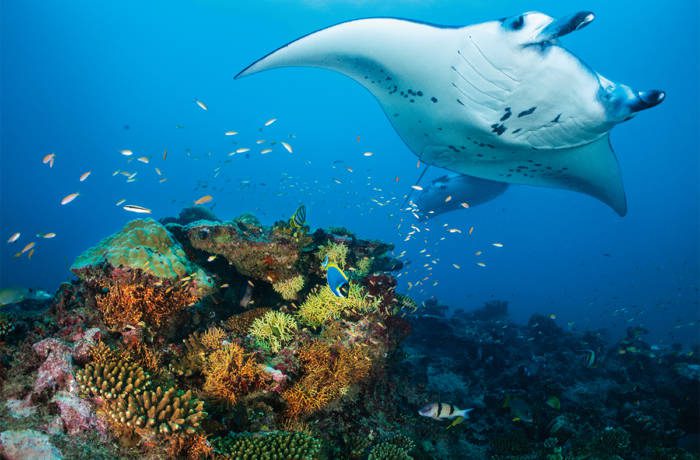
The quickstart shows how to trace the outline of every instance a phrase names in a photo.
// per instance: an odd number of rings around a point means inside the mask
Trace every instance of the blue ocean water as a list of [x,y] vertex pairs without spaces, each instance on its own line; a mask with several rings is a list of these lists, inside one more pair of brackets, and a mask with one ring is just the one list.
[[[507,299],[515,319],[524,320],[534,312],[555,313],[559,322],[574,328],[609,328],[615,335],[631,324],[647,326],[658,343],[691,342],[698,337],[700,268],[699,119],[699,5],[695,0],[667,2],[544,1],[277,1],[107,2],[45,0],[0,3],[1,60],[0,203],[0,286],[29,286],[52,291],[71,276],[68,267],[79,253],[137,216],[114,205],[120,199],[152,209],[155,219],[176,214],[202,195],[211,194],[214,213],[226,219],[251,211],[267,223],[287,218],[301,202],[307,206],[311,227],[346,226],[361,236],[394,242],[398,253],[406,249],[407,273],[400,278],[401,289],[421,300],[433,296],[455,308],[473,309],[489,299]],[[233,76],[252,61],[302,34],[348,19],[372,16],[396,16],[440,24],[469,24],[536,9],[556,17],[582,9],[594,11],[598,17],[592,25],[563,39],[564,45],[604,75],[639,89],[660,88],[668,93],[664,103],[613,130],[612,138],[621,164],[629,205],[628,216],[621,218],[591,197],[557,190],[517,186],[487,205],[434,218],[430,231],[406,243],[398,204],[417,178],[416,159],[393,130],[375,100],[363,88],[341,75],[314,69],[285,69],[234,82]],[[256,139],[286,140],[295,149],[292,155],[278,148],[268,155],[260,155]],[[38,242],[32,259],[13,255],[32,240]],[[73,192],[81,193],[74,202],[61,207],[60,199]],[[49,151],[57,155],[52,169],[40,161]],[[138,172],[131,183],[114,170]],[[23,234],[15,244],[3,243],[15,231]],[[35,233],[56,232],[55,239],[36,239]],[[241,147],[252,147],[251,154],[227,155]],[[446,234],[443,225],[464,230],[462,234]],[[433,259],[439,260],[429,274],[422,266]],[[77,178],[88,169],[93,172],[84,183]],[[128,159],[119,153],[124,148],[136,152]],[[268,128],[262,125],[271,117],[279,120]],[[149,165],[136,161],[139,156],[149,156]],[[237,136],[223,136],[228,129],[240,132]],[[207,112],[196,105],[195,99],[206,103]]]

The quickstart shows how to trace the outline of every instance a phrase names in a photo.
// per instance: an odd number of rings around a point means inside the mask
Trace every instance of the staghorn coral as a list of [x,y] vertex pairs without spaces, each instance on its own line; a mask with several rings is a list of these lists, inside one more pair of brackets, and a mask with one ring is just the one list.
[[75,377],[81,391],[84,394],[109,400],[113,400],[129,394],[137,394],[148,389],[151,383],[149,374],[135,363],[113,356],[92,363],[77,371]]
[[399,446],[390,442],[382,442],[372,448],[368,456],[368,460],[411,460],[413,458],[406,450]]
[[349,251],[347,244],[331,241],[327,243],[319,247],[316,253],[318,260],[323,261],[327,256],[330,263],[334,263],[344,270],[346,264]]
[[93,364],[104,363],[116,357],[115,352],[106,344],[100,340],[90,349],[90,359]]
[[320,440],[306,434],[298,432],[270,431],[272,432],[248,433],[231,434],[223,438],[217,438],[212,442],[215,452],[223,458],[230,459],[252,459],[261,460],[284,459],[315,460],[320,458],[322,445]]
[[245,359],[243,348],[236,344],[228,344],[208,355],[202,371],[205,376],[203,390],[210,395],[223,400],[231,404],[235,404],[241,396],[262,387],[269,378],[258,363],[251,357]]
[[292,339],[298,328],[297,323],[293,316],[282,312],[274,311],[270,311],[260,318],[256,319],[251,326],[249,333],[260,343],[262,343],[270,349],[273,353],[277,353],[282,347]]
[[124,397],[111,400],[107,404],[100,408],[100,412],[106,419],[113,429],[122,435],[135,434],[144,437],[160,434],[181,433],[196,433],[202,420],[207,416],[203,409],[203,402],[193,397],[190,390],[179,396],[174,386],[164,391],[160,386],[153,390],[147,390],[138,394],[129,394]]
[[326,407],[349,392],[351,386],[360,382],[368,375],[371,367],[371,360],[360,346],[345,347],[341,346],[334,347],[323,342],[317,341],[299,351],[299,357],[302,367],[302,376],[300,380],[282,393],[282,397],[287,403],[287,415],[291,418],[310,415]]
[[271,310],[268,308],[255,308],[239,314],[233,315],[226,319],[223,324],[223,327],[235,335],[240,336],[247,334],[250,327],[256,319],[261,317]]
[[299,292],[303,289],[304,285],[304,279],[302,275],[297,275],[297,276],[281,281],[273,283],[273,289],[282,296],[283,299],[289,301],[296,300]]
[[350,282],[347,297],[339,297],[335,296],[327,285],[318,288],[309,294],[299,308],[298,314],[302,321],[307,324],[313,326],[320,326],[331,320],[337,319],[345,315],[352,314],[365,314],[376,310],[379,305],[379,300],[368,295],[363,287],[358,284]]

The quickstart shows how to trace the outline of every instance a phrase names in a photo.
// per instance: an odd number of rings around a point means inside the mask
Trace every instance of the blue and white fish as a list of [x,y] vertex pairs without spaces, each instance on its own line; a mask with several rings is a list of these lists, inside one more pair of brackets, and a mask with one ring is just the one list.
[[348,277],[338,265],[329,261],[327,255],[322,263],[322,267],[326,269],[326,275],[328,286],[336,297],[345,297],[341,291],[341,288],[348,283]]

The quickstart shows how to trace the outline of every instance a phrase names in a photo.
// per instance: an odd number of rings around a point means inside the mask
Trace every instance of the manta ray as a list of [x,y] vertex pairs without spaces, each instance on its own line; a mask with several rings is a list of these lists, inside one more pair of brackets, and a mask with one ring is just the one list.
[[236,78],[275,68],[294,66],[309,66],[334,70],[350,77],[370,91],[378,101],[396,131],[410,149],[422,162],[462,174],[498,182],[559,188],[584,193],[601,200],[622,216],[626,215],[627,205],[618,162],[609,140],[609,132],[617,124],[630,119],[638,112],[661,103],[666,94],[659,90],[637,91],[603,77],[559,44],[559,38],[584,27],[594,20],[593,12],[580,12],[557,20],[538,11],[461,27],[441,26],[394,18],[368,18],[341,23],[304,36],[270,53],[241,71]]
[[424,219],[429,219],[445,213],[469,207],[477,206],[490,201],[501,195],[508,187],[507,183],[476,178],[472,176],[450,173],[432,180],[430,184],[422,188],[418,193],[411,197],[411,210]]

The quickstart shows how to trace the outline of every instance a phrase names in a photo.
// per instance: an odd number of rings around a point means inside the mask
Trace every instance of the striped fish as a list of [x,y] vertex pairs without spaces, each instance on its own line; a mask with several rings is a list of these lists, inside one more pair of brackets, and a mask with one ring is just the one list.
[[304,205],[300,205],[292,216],[289,221],[291,228],[300,228],[304,226],[306,218],[306,209]]
[[447,403],[434,402],[424,406],[418,411],[419,415],[441,421],[446,420],[451,420],[460,417],[467,420],[469,412],[473,410],[472,408],[461,410],[455,406]]

